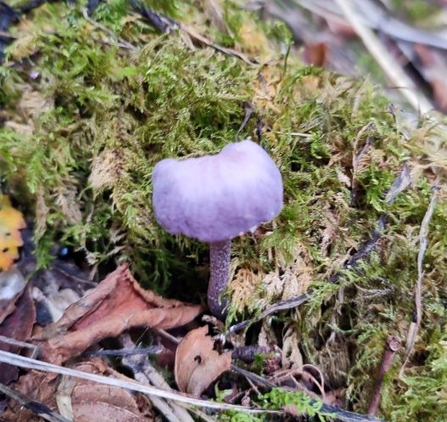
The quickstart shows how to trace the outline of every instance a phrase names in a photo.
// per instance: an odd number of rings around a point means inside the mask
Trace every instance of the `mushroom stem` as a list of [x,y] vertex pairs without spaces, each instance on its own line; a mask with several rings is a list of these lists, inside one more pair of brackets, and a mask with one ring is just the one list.
[[231,239],[222,241],[210,243],[210,280],[208,288],[208,307],[212,314],[219,318],[221,318],[225,316],[224,310],[228,301],[224,298],[221,297],[228,284],[229,278],[229,272],[231,253]]

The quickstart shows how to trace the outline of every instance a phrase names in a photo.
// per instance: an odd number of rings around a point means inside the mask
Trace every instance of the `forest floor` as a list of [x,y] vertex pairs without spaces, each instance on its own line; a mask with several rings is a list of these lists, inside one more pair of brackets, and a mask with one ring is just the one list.
[[[62,2],[0,0],[0,421],[194,421],[447,421],[447,208],[446,204],[447,134],[447,3],[443,1],[236,1],[125,0]],[[283,202],[280,215],[233,239],[225,316],[210,314],[206,304],[210,270],[209,245],[182,235],[172,236],[159,225],[152,204],[154,165],[166,158],[188,158],[218,154],[227,144],[251,138],[267,152],[282,174]],[[234,210],[225,204],[223,220]],[[250,191],[250,203],[260,199]]]

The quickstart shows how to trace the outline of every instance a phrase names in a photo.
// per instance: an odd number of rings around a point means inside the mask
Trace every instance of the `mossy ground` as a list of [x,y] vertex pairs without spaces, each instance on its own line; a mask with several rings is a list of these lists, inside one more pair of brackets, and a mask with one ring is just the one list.
[[[347,406],[364,413],[388,334],[397,335],[404,345],[413,321],[421,223],[428,208],[435,180],[441,190],[429,228],[422,292],[423,316],[417,341],[403,378],[397,377],[405,355],[403,346],[386,378],[382,394],[381,416],[393,421],[416,420],[443,421],[447,419],[447,317],[446,208],[443,180],[446,165],[445,138],[442,121],[422,120],[409,131],[399,124],[388,103],[368,81],[358,81],[300,65],[292,56],[279,53],[288,43],[271,46],[270,35],[284,32],[280,26],[267,26],[232,2],[222,2],[222,16],[192,2],[158,2],[146,0],[146,7],[180,20],[209,39],[255,58],[261,64],[249,64],[241,58],[219,52],[180,29],[162,35],[135,13],[129,13],[129,5],[122,0],[101,4],[88,21],[82,13],[82,5],[44,4],[11,30],[18,39],[9,48],[7,62],[0,69],[0,160],[3,191],[12,195],[34,226],[39,262],[43,265],[50,261],[50,245],[56,241],[68,243],[85,253],[90,263],[129,261],[141,282],[153,289],[191,301],[204,301],[207,277],[207,247],[186,238],[168,236],[154,221],[151,205],[151,174],[154,164],[165,157],[181,157],[217,152],[228,142],[249,137],[259,140],[278,164],[285,182],[285,207],[276,221],[233,242],[233,315],[249,315],[278,300],[294,298],[312,288],[313,296],[303,307],[275,316],[275,322],[284,328],[276,340],[281,346],[288,336],[296,335],[304,361],[320,367],[330,388],[342,388]],[[366,245],[383,214],[387,215],[385,228],[373,250],[362,258],[354,268],[346,268],[345,263]],[[389,204],[385,196],[406,164],[413,182]],[[248,104],[253,108],[253,116],[238,134]],[[342,273],[335,284],[327,282],[337,273]]]

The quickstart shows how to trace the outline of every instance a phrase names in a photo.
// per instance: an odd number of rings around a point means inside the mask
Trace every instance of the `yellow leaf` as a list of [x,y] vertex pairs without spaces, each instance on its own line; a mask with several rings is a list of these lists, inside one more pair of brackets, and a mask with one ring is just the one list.
[[0,196],[0,270],[8,270],[12,265],[15,259],[19,257],[18,248],[24,244],[21,236],[20,229],[26,228],[26,224],[22,214],[11,206],[9,199],[6,195]]

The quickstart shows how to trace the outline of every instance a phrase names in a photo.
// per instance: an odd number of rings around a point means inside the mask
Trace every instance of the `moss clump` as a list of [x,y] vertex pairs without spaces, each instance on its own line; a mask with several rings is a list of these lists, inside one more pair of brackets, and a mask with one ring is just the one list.
[[[48,244],[57,238],[84,251],[91,262],[128,261],[143,282],[168,294],[181,282],[185,289],[180,294],[190,300],[202,301],[206,289],[197,289],[197,280],[206,282],[206,247],[190,239],[169,236],[155,224],[151,208],[151,175],[154,164],[165,157],[182,157],[217,152],[228,142],[262,133],[260,141],[280,167],[285,185],[285,206],[278,220],[236,240],[233,252],[233,316],[255,313],[277,300],[293,298],[312,289],[312,299],[291,314],[278,315],[278,324],[286,320],[289,330],[274,340],[282,344],[286,336],[299,333],[300,349],[306,362],[322,367],[328,387],[344,389],[347,406],[365,412],[386,337],[391,333],[405,340],[412,324],[420,226],[430,200],[434,180],[442,181],[446,165],[439,128],[423,121],[405,137],[386,101],[368,81],[362,82],[303,66],[271,49],[254,17],[226,1],[221,15],[196,7],[194,2],[146,2],[148,6],[174,17],[187,17],[185,22],[210,38],[258,59],[260,65],[214,49],[187,29],[160,34],[137,14],[129,14],[128,4],[120,0],[101,5],[91,19],[86,19],[80,8],[46,3],[14,28],[17,40],[9,49],[8,61],[0,70],[1,129],[0,138],[1,178],[31,220],[35,220],[35,236],[41,265],[50,259]],[[382,415],[394,421],[404,420],[405,410],[416,420],[440,420],[447,417],[434,398],[445,395],[444,373],[447,281],[444,254],[447,238],[443,229],[447,215],[442,188],[429,229],[429,246],[424,260],[423,321],[415,348],[403,379],[396,378],[405,353],[399,354],[383,388]],[[386,194],[406,165],[413,183],[392,201],[385,201]],[[375,231],[381,232],[371,251],[360,253]],[[254,116],[239,133],[245,110],[251,108]],[[430,397],[430,405],[426,407],[420,398]],[[206,29],[210,21],[217,22],[210,31]]]
[[[6,127],[2,134],[1,154],[11,165],[5,171],[10,185],[16,185],[34,195],[37,222],[36,233],[37,240],[45,236],[54,239],[57,231],[61,239],[87,251],[90,260],[102,260],[119,251],[121,259],[130,259],[146,281],[166,281],[175,266],[174,255],[162,246],[167,236],[154,225],[150,204],[152,167],[161,158],[169,156],[183,156],[193,153],[217,151],[234,136],[241,122],[242,104],[252,97],[251,81],[255,78],[256,70],[247,71],[240,60],[215,53],[209,49],[196,49],[186,44],[181,34],[156,35],[150,26],[142,22],[133,32],[123,24],[126,10],[122,3],[116,2],[98,9],[97,14],[102,25],[115,22],[114,29],[122,29],[115,38],[84,19],[79,10],[49,4],[36,11],[32,21],[23,23],[33,27],[28,42],[37,51],[32,70],[40,75],[34,81],[24,72],[13,72],[5,67],[5,78],[17,78],[16,91],[26,91],[15,105],[19,108],[26,102],[26,116],[21,116],[13,107],[8,111]],[[119,38],[125,32],[133,42],[139,37],[140,44],[131,49],[119,48]],[[24,44],[12,46],[10,60],[22,58]],[[41,257],[46,257],[47,251],[39,249]]]

